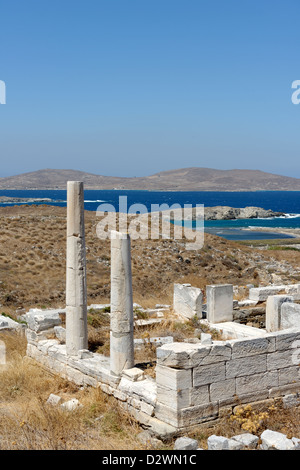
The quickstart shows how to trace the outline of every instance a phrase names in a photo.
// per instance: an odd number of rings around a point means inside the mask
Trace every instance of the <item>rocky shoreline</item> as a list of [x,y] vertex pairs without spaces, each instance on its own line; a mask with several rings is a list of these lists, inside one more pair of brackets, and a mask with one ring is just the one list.
[[284,217],[286,213],[276,211],[268,210],[258,207],[250,206],[243,208],[235,208],[227,206],[217,206],[213,207],[204,207],[204,220],[222,220],[245,219],[261,218]]
[[0,196],[0,203],[27,203],[40,202],[38,203],[45,202],[52,202],[52,199],[50,198],[28,198],[14,197],[4,196]]

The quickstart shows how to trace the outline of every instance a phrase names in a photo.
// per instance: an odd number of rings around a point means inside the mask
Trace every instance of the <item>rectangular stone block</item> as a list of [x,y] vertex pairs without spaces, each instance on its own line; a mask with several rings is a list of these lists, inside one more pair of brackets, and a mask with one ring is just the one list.
[[276,286],[271,286],[252,288],[249,289],[249,300],[260,301],[266,301],[268,297],[269,296],[276,295],[281,293],[285,293],[286,287],[285,285],[280,285]]
[[212,323],[216,323],[229,321],[233,321],[233,285],[227,284],[222,285],[209,285],[206,287],[207,307],[207,320]]
[[295,383],[300,383],[300,369],[299,364],[300,366],[300,360],[297,365],[293,365],[290,367],[285,368],[281,369],[278,371],[279,375],[279,386],[282,386]]
[[213,420],[217,418],[219,413],[219,407],[217,402],[212,402],[207,404],[191,407],[183,409],[178,412],[178,423],[180,427],[197,425],[207,421]]
[[237,358],[253,356],[259,354],[265,354],[275,350],[275,340],[272,341],[272,338],[262,337],[252,339],[236,340],[228,341],[231,345],[232,349],[232,359],[237,359]]
[[157,386],[163,386],[163,387],[177,391],[192,388],[192,373],[191,369],[175,369],[159,365],[156,365],[156,380]]
[[221,401],[228,400],[232,399],[233,402],[236,392],[235,378],[232,379],[229,379],[218,382],[215,382],[211,384],[209,389],[210,391],[210,400],[213,401]]
[[195,316],[202,318],[202,293],[201,289],[191,286],[191,284],[174,284],[173,304],[173,308],[175,313],[183,316],[189,320]]
[[294,300],[292,296],[282,295],[275,295],[267,297],[266,308],[266,328],[267,332],[278,331],[281,327],[281,313],[284,303],[290,303]]
[[291,303],[286,303],[288,304],[283,304],[281,308],[281,317],[280,328],[284,330],[284,329],[295,328],[300,329],[300,306],[299,304]]
[[241,377],[236,377],[236,392],[237,396],[251,392],[252,393],[257,391],[268,390],[272,388],[278,386],[278,371],[273,371],[271,372],[267,372]]
[[277,351],[281,350],[294,349],[299,347],[300,343],[300,333],[299,329],[298,329],[292,328],[294,329],[282,330],[274,334],[276,349]]
[[209,355],[211,349],[211,345],[205,346],[201,346],[201,344],[186,343],[180,342],[175,343],[167,344],[157,348],[157,364],[169,367],[186,369],[191,368],[199,364],[203,359]]
[[279,351],[273,352],[275,353],[270,353],[267,358],[267,366],[268,370],[276,370],[281,369],[295,365],[295,361],[297,356],[297,350],[289,349],[290,350]]
[[191,406],[191,391],[194,389],[188,389],[176,390],[168,388],[158,385],[157,388],[157,402],[165,405],[175,410],[177,410]]
[[237,377],[245,376],[250,375],[261,372],[265,372],[267,369],[267,354],[262,354],[260,355],[256,355],[248,357],[243,357],[232,360],[226,363],[226,379]]
[[221,381],[225,380],[225,362],[220,362],[215,364],[211,364],[195,367],[193,370],[193,385],[196,387],[202,385],[207,385],[212,383]]
[[190,394],[190,405],[193,406],[199,406],[207,404],[211,402],[209,391],[209,386],[207,385],[204,385],[200,386],[195,386],[191,389]]

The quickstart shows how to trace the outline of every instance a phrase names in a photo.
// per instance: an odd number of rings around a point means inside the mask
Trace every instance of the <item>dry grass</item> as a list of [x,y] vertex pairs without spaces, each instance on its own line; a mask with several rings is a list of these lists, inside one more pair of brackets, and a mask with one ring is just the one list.
[[[46,371],[38,364],[25,356],[26,341],[24,337],[19,335],[2,333],[0,339],[5,342],[7,364],[0,367],[0,449],[5,450],[66,450],[89,449],[94,450],[137,449],[143,449],[136,437],[141,430],[137,423],[120,407],[115,399],[104,394],[100,389],[88,388],[82,389]],[[73,398],[77,398],[83,406],[71,412],[67,412],[60,407],[46,404],[50,393],[58,394],[64,401]]]

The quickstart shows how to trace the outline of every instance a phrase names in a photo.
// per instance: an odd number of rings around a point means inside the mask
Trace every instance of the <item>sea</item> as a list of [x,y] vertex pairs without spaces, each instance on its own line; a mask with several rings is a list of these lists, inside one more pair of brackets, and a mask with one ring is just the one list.
[[[84,190],[84,205],[86,210],[96,212],[99,206],[119,212],[135,213],[137,208],[145,207],[144,212],[150,212],[154,205],[167,204],[170,208],[174,203],[182,207],[189,205],[196,206],[202,203],[205,207],[222,206],[227,206],[239,208],[253,206],[283,212],[284,216],[271,218],[205,221],[204,228],[205,232],[215,234],[229,240],[251,240],[283,238],[292,238],[290,234],[273,232],[272,229],[300,229],[300,191],[273,191],[235,192],[167,191],[121,190]],[[0,190],[0,196],[4,196],[24,198],[48,198],[50,202],[32,203],[65,207],[67,202],[67,195],[65,190]],[[184,226],[193,226],[192,222],[186,222]],[[0,203],[0,206],[12,205],[7,203]],[[259,230],[253,231],[248,229],[259,227]]]

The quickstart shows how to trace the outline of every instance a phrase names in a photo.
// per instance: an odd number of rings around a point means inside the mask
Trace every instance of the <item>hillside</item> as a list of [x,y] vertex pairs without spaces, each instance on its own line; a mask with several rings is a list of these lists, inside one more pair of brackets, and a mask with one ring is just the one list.
[[84,182],[86,189],[118,189],[164,191],[260,191],[264,190],[277,191],[293,191],[300,190],[300,179],[268,173],[257,170],[222,170],[194,167],[160,172],[146,177],[117,177],[98,175],[75,170],[61,169],[45,169],[13,176],[0,178],[0,189],[17,189],[21,190],[32,189],[66,189],[66,181],[71,180],[79,180]]

